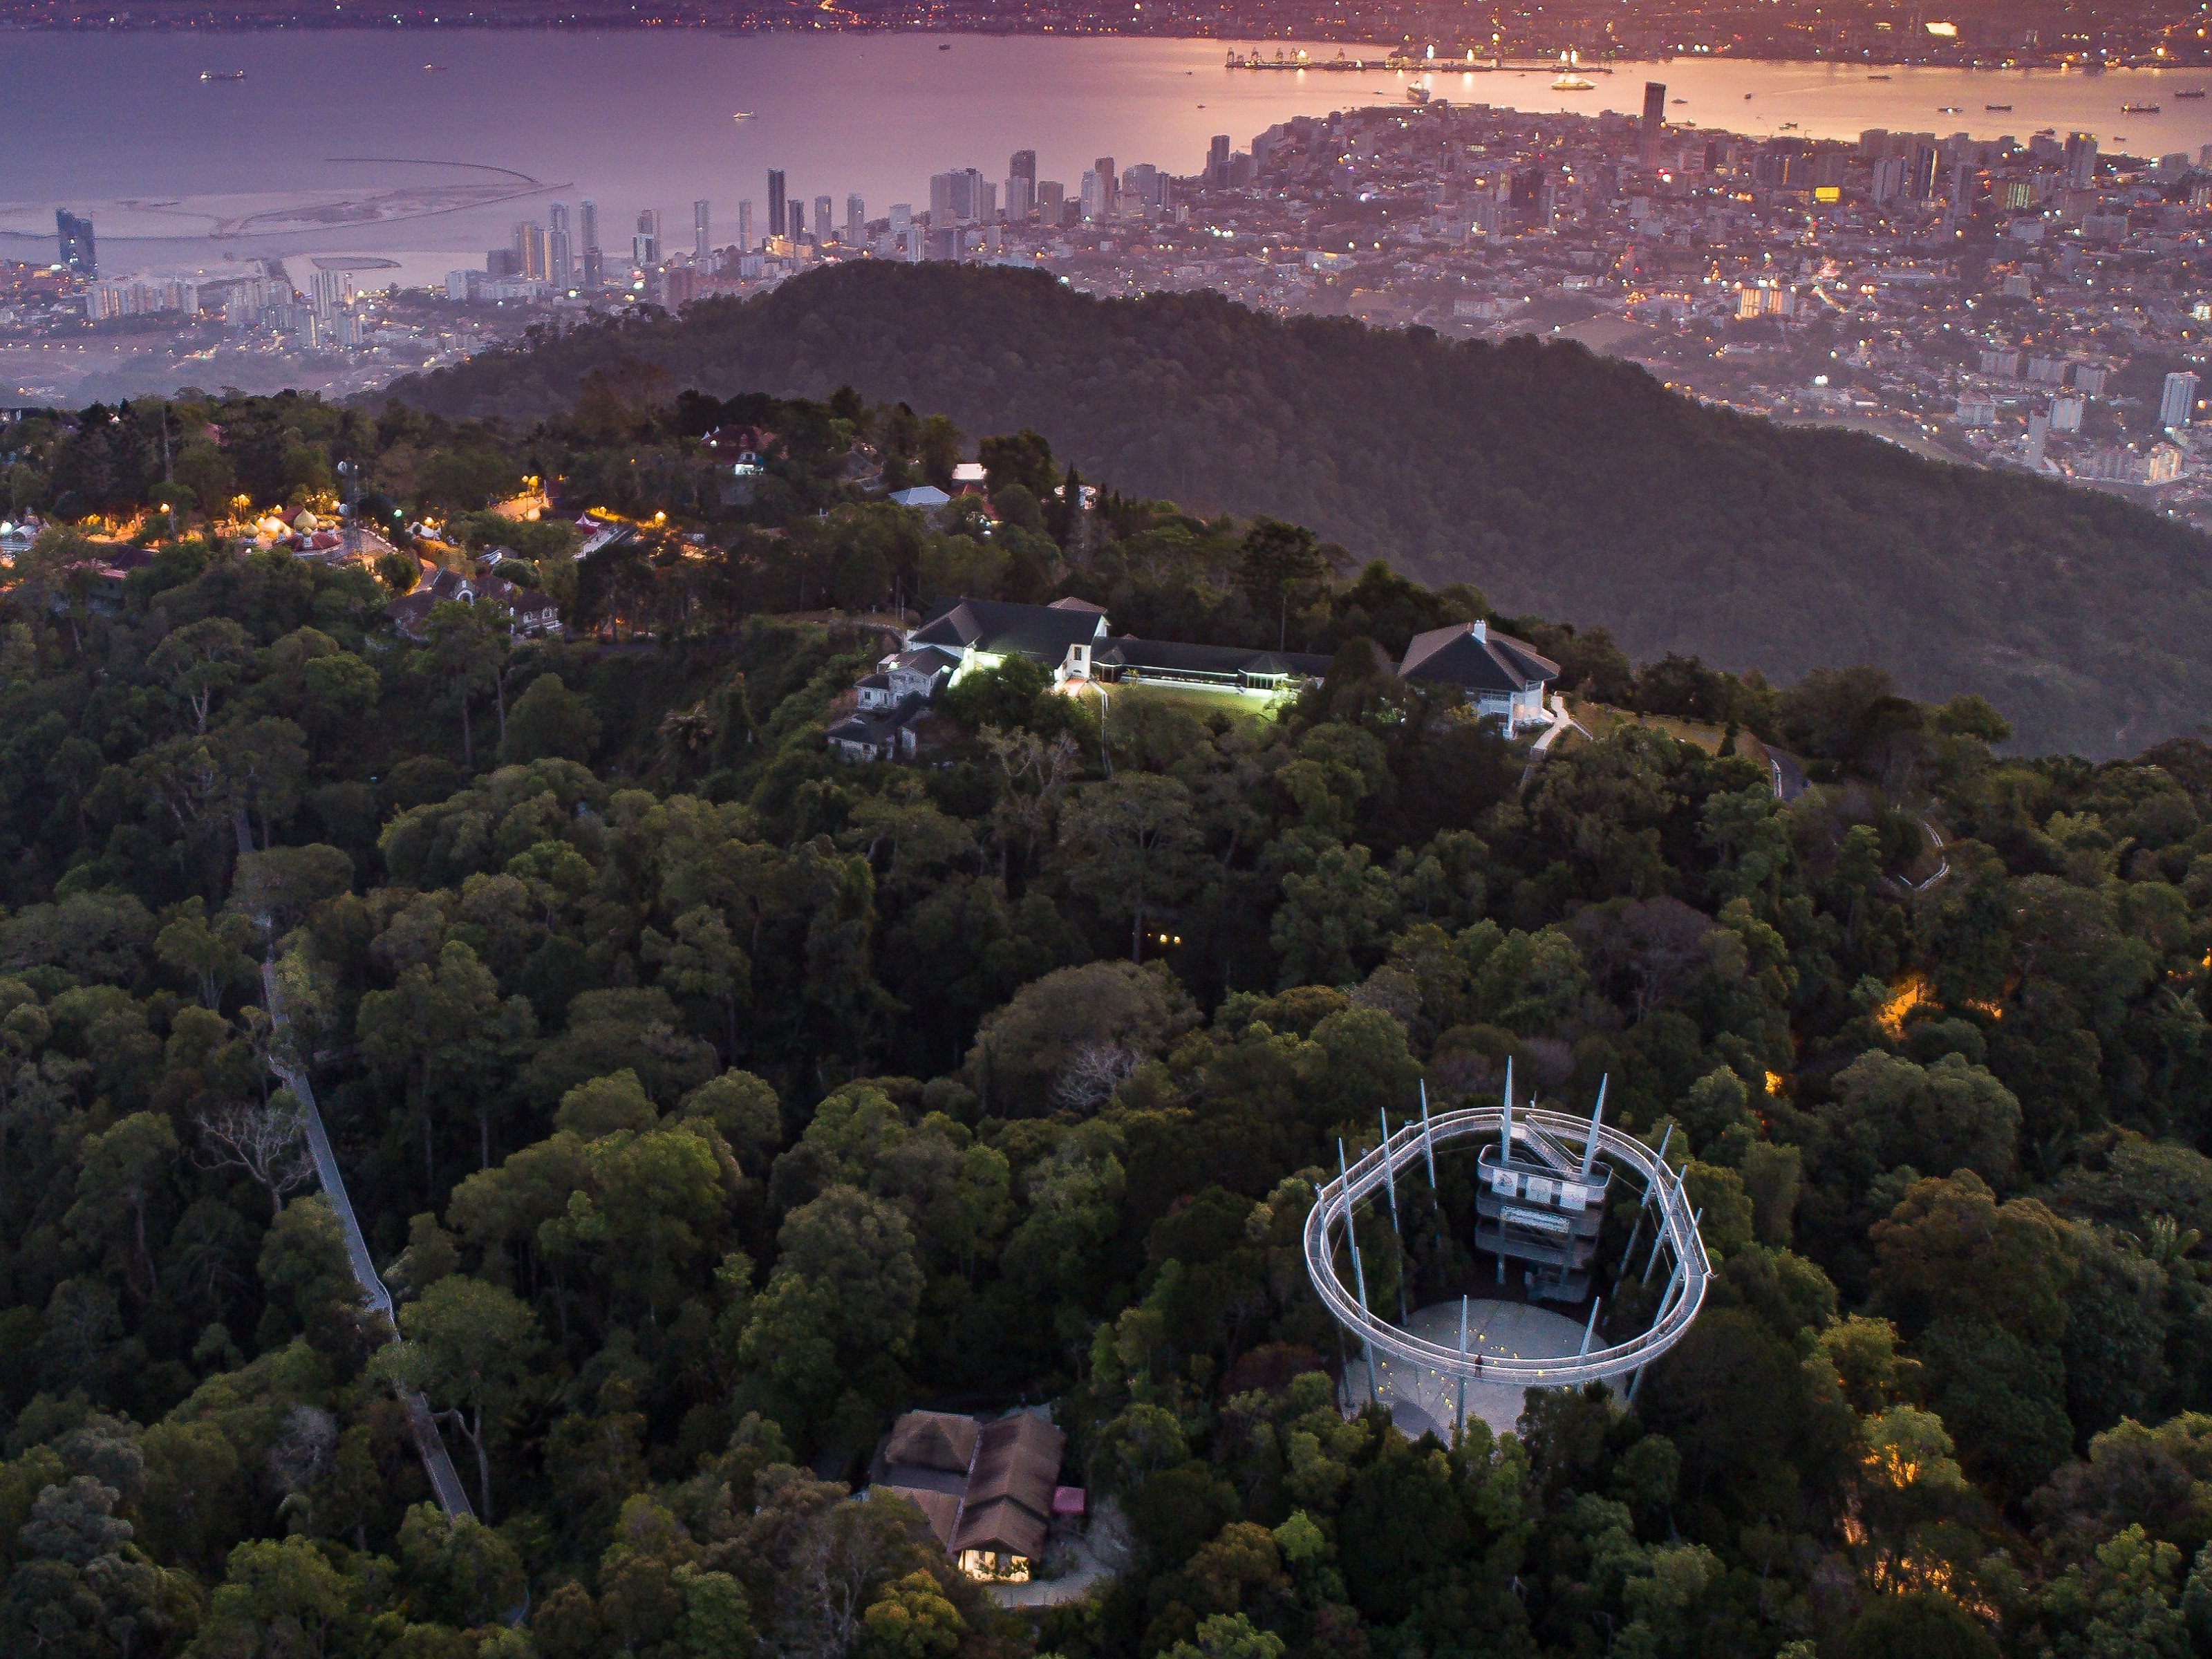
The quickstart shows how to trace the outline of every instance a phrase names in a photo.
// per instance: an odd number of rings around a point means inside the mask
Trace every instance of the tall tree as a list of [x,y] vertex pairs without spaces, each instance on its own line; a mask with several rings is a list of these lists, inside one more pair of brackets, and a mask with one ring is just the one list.
[[501,1414],[517,1401],[521,1387],[533,1373],[543,1340],[535,1314],[510,1291],[474,1278],[455,1275],[440,1279],[398,1311],[403,1341],[380,1352],[374,1363],[378,1374],[406,1389],[423,1392],[440,1417],[457,1428],[471,1444],[477,1465],[479,1504],[487,1523],[493,1518],[489,1449]]

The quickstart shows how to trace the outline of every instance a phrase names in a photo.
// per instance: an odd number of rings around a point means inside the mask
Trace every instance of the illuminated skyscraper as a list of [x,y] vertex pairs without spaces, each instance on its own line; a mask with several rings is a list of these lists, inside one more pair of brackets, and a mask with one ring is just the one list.
[[830,195],[823,194],[813,198],[813,222],[814,239],[817,246],[826,246],[835,240],[834,202]]
[[1908,161],[1905,185],[1906,192],[1912,200],[1924,202],[1931,199],[1935,193],[1938,153],[1933,145],[1924,143],[1916,143]]
[[849,246],[859,247],[866,241],[866,222],[864,198],[857,192],[848,195],[846,204],[846,225],[844,239]]
[[633,240],[633,264],[639,268],[649,268],[658,264],[660,257],[659,215],[657,210],[647,209],[640,212],[636,222],[636,232]]
[[694,259],[698,263],[704,264],[711,257],[709,201],[700,199],[694,202]]
[[754,252],[755,247],[753,217],[753,204],[749,198],[739,203],[738,246],[741,253]]
[[514,230],[516,274],[527,281],[547,281],[550,274],[548,238],[545,228],[526,222],[516,224]]

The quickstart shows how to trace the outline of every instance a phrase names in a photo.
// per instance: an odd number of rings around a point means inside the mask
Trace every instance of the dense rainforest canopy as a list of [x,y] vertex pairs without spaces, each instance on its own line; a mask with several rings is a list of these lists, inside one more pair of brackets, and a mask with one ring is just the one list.
[[1867,436],[1774,425],[1696,404],[1634,368],[1562,343],[1459,343],[1336,320],[1272,319],[1205,293],[1093,301],[1038,273],[864,261],[789,282],[766,296],[592,327],[485,356],[394,388],[407,401],[447,416],[537,420],[568,405],[590,371],[641,361],[720,395],[754,389],[820,398],[839,385],[944,413],[975,431],[1034,428],[1085,470],[1127,489],[1222,510],[1289,518],[1425,582],[1470,581],[1506,606],[1607,627],[1639,658],[1677,651],[1779,678],[1852,662],[1881,666],[1915,697],[1977,692],[2004,708],[2024,748],[2109,757],[2200,727],[2212,690],[2203,641],[2212,629],[2212,541],[2112,496],[2010,475],[1930,463]]
[[[872,495],[970,453],[951,422],[860,399],[670,398],[628,370],[527,432],[283,398],[153,402],[9,428],[4,487],[56,522],[16,562],[0,636],[0,1640],[8,1654],[542,1659],[779,1655],[1180,1659],[2193,1655],[2212,1652],[2212,749],[2177,739],[2130,761],[2004,757],[2001,712],[1974,697],[1916,704],[1875,670],[1834,665],[1781,690],[1675,655],[1636,668],[1607,635],[1346,564],[1310,534],[1079,488],[1034,432],[984,439],[995,525],[973,498],[929,520]],[[1336,1407],[1337,1339],[1306,1285],[1297,1233],[1338,1139],[1372,1146],[1379,1109],[1495,1097],[1506,1065],[1542,1098],[1672,1139],[1718,1269],[1712,1300],[1636,1399],[1535,1392],[1516,1433],[1419,1441]],[[839,765],[822,734],[892,638],[882,605],[955,593],[1102,603],[1123,629],[1330,653],[1327,682],[1262,714],[1166,694],[1071,700],[1018,662],[953,688],[917,764]],[[1010,1613],[947,1565],[913,1509],[848,1498],[893,1414],[921,1402],[987,1412],[1049,1402],[1121,1571],[1066,1607]],[[1554,656],[1589,728],[1542,760],[1386,667],[1417,629],[1480,617]],[[1404,1251],[1364,1231],[1370,1288],[1425,1303],[1479,1289],[1465,1170],[1402,1191]],[[487,547],[580,625],[574,642],[516,641],[490,605],[438,607],[422,641],[396,635],[383,609],[422,568]],[[331,511],[340,493],[412,550],[364,569],[238,547],[228,505]],[[272,1060],[309,1075],[398,1326],[367,1315]],[[432,1501],[393,1383],[426,1392],[477,1515],[452,1521]],[[752,501],[726,503],[699,434],[733,422],[775,434]],[[529,478],[636,530],[580,562],[566,518],[501,516]],[[1795,755],[1813,783],[1784,802],[1760,752]],[[1658,1291],[1629,1279],[1608,1317],[1631,1329]],[[1602,1278],[1632,1231],[1633,1193],[1608,1220]]]

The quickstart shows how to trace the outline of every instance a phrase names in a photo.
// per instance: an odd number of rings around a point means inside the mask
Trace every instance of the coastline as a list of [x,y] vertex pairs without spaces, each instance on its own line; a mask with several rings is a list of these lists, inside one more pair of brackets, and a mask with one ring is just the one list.
[[[847,12],[827,24],[814,17],[803,26],[790,24],[786,15],[756,21],[744,14],[640,18],[633,9],[599,15],[574,10],[556,18],[470,15],[453,21],[343,16],[135,17],[126,22],[97,8],[82,19],[22,20],[0,14],[0,34],[155,34],[380,33],[451,34],[467,32],[573,33],[708,33],[731,38],[922,34],[1006,38],[1212,41],[1314,42],[1387,51],[1410,50],[1409,37],[1355,28],[1332,28],[1323,21],[1284,30],[1197,23],[1133,28],[1118,21],[1077,20],[1027,26],[988,17],[871,18]],[[1572,47],[1586,69],[1680,62],[1752,64],[1887,71],[2064,72],[2087,76],[2126,73],[2212,72],[2212,43],[2192,61],[2173,57],[2086,63],[2067,54],[1926,57],[1773,52],[1753,48],[1694,52],[1601,52],[1571,38],[1552,43],[1521,42],[1508,55],[1517,60],[1551,57]]]

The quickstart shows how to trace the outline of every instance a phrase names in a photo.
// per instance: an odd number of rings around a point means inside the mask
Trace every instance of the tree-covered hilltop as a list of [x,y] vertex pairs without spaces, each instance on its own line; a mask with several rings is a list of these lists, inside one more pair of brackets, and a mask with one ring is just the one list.
[[[991,491],[929,520],[878,498],[972,453],[951,422],[843,392],[824,404],[679,397],[626,372],[529,431],[278,398],[149,403],[10,428],[5,486],[49,524],[10,572],[0,653],[0,1651],[137,1659],[1322,1659],[2201,1654],[2212,1595],[2212,749],[2184,738],[2130,762],[2008,758],[1987,703],[1908,702],[1875,670],[1830,668],[1780,690],[1675,654],[1637,670],[1605,635],[1331,560],[1310,533],[1083,489],[1034,432],[983,439]],[[1373,1146],[1380,1112],[1496,1098],[1506,1066],[1539,1097],[1670,1142],[1717,1268],[1703,1314],[1635,1400],[1537,1392],[1515,1432],[1419,1442],[1335,1404],[1341,1348],[1305,1280],[1299,1230],[1337,1145]],[[823,732],[891,641],[886,600],[952,595],[1104,604],[1120,629],[1328,653],[1326,682],[1267,713],[1125,685],[1102,714],[1018,659],[946,692],[918,765],[839,765]],[[984,1413],[1048,1403],[1118,1573],[1062,1607],[1009,1612],[952,1567],[903,1499],[847,1500],[894,1414],[921,1403]],[[1541,760],[1386,666],[1416,630],[1480,617],[1556,658],[1586,725]],[[1402,1249],[1378,1208],[1362,1218],[1364,1278],[1384,1305],[1496,1293],[1473,1239],[1471,1164],[1401,1187]],[[398,591],[490,548],[580,628],[572,642],[517,641],[490,603],[434,607],[418,641],[386,625]],[[332,514],[342,487],[400,546],[368,569],[241,547],[232,512]],[[305,1071],[398,1316],[369,1318],[273,1063]],[[475,1512],[452,1519],[434,1502],[395,1384],[425,1394]],[[1650,1317],[1661,1285],[1614,1276],[1638,1215],[1621,1194],[1598,1264],[1613,1334]],[[634,532],[581,558],[565,512],[516,518],[527,478]],[[765,459],[750,503],[726,502],[702,434],[738,428]],[[1764,756],[1786,749],[1814,781],[1784,802]]]
[[755,388],[819,398],[838,385],[939,410],[976,430],[1033,427],[1086,469],[1147,495],[1294,520],[1424,580],[1473,582],[1510,606],[1607,626],[1639,657],[1677,650],[1779,678],[1846,661],[1877,664],[1916,696],[1979,693],[2006,708],[2025,747],[2108,757],[2199,727],[2211,702],[2212,541],[2117,499],[2012,476],[1932,464],[1869,438],[1819,429],[1787,430],[1673,396],[1642,371],[1561,343],[1456,343],[1336,320],[1270,319],[1204,294],[1095,301],[1036,273],[862,262],[793,281],[756,301],[702,303],[683,315],[584,329],[401,383],[398,396],[447,415],[536,419],[567,404],[591,369],[638,359],[720,394]]

